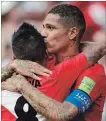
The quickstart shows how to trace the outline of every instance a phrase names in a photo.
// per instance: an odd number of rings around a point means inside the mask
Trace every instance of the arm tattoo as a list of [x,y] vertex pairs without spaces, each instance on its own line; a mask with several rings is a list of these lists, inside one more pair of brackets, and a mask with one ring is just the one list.
[[84,54],[85,54],[90,65],[94,64],[101,58],[106,54],[106,45],[105,44],[101,44],[96,42],[85,42],[80,44],[80,48],[82,49]]
[[73,105],[72,104],[67,102],[61,103],[44,95],[44,94],[37,89],[28,83],[26,81],[20,90],[21,90],[21,92],[26,99],[32,106],[35,110],[43,115],[48,119],[52,121],[67,121],[73,119],[78,113],[78,108],[77,108]]
[[10,71],[8,67],[8,65],[4,67],[0,70],[2,71],[1,76],[1,82],[5,81],[7,78],[11,77],[14,71]]

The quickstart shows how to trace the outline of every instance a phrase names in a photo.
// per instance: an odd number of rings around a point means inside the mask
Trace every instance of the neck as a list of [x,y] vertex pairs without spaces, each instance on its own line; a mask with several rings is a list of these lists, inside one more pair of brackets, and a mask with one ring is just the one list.
[[65,52],[59,53],[56,55],[57,63],[57,64],[61,63],[61,62],[74,57],[75,56],[79,53],[79,51],[77,47],[72,47],[74,48],[70,48]]

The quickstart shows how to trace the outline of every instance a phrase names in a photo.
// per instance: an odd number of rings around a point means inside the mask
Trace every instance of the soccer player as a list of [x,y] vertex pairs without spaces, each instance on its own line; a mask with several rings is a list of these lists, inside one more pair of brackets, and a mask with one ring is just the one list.
[[[46,117],[51,120],[60,121],[65,120],[82,121],[82,120],[89,121],[100,121],[103,107],[104,99],[106,94],[105,89],[106,82],[105,81],[105,77],[104,70],[102,66],[98,64],[96,64],[82,73],[76,81],[76,82],[70,94],[66,100],[62,103],[61,103],[46,96],[36,89],[34,88],[28,83],[27,82],[24,77],[20,76],[15,76],[18,78],[17,79],[13,77],[14,78],[10,79],[5,83],[4,88],[11,90],[11,88],[7,85],[11,84],[11,86],[19,90],[33,107],[39,112],[43,114]],[[85,20],[83,15],[81,11],[76,7],[71,5],[63,4],[62,5],[58,5],[49,11],[48,15],[47,16],[44,21],[42,35],[46,37],[47,39],[47,48],[48,52],[57,54],[56,55],[57,63],[61,63],[64,60],[70,57],[72,57],[78,54],[79,52],[78,48],[81,39],[85,30]],[[36,70],[37,71],[34,67],[37,64],[32,63],[32,64],[27,63],[30,66],[23,66],[30,72],[32,72],[30,68],[30,67],[34,66],[33,67],[32,71]],[[18,68],[22,71],[20,66],[17,67],[16,64],[22,62],[26,64],[26,63],[27,62],[20,61],[16,62],[16,60],[13,65],[16,66],[13,68]],[[14,86],[11,82],[15,82],[15,80],[19,84]],[[89,105],[91,105],[92,103],[92,106],[88,109]],[[97,48],[101,47],[98,44]],[[95,60],[97,57],[97,55],[95,55]],[[89,50],[90,53],[93,50]],[[78,118],[77,114],[80,114]],[[75,117],[76,116],[76,119],[72,119]],[[26,90],[29,89],[30,91]]]
[[[40,82],[31,78],[27,78],[27,79],[32,85],[36,87],[42,92],[48,96],[49,96],[53,98],[58,101],[63,102],[68,95],[72,86],[79,74],[85,70],[89,66],[88,64],[87,57],[89,61],[89,56],[85,57],[84,53],[82,53],[72,59],[68,59],[68,60],[61,63],[56,66],[52,69],[53,73],[48,77],[40,77],[42,78]],[[13,35],[12,40],[12,47],[14,55],[14,59],[30,60],[34,62],[34,61],[37,62],[42,65],[48,67],[46,64],[48,64],[47,61],[48,61],[46,49],[46,46],[44,42],[44,39],[32,25],[27,23],[23,23],[19,28]],[[21,114],[19,116],[18,112],[24,112],[24,110],[21,110],[19,106],[18,108],[17,105],[21,105],[21,107],[23,107],[22,103],[26,103],[31,107],[25,100],[22,95],[5,91],[3,91],[2,94],[2,120],[6,119],[11,120],[13,120],[12,119],[5,109],[6,108],[15,115],[17,115],[18,119],[16,120],[31,120],[31,119],[33,116],[33,114],[31,118],[31,115],[27,113],[27,116],[25,116]],[[28,112],[30,112],[35,111],[31,108],[30,108]],[[70,79],[70,74],[72,73],[73,74]],[[20,103],[19,104],[19,99],[22,102]],[[12,102],[11,100],[12,97]],[[10,108],[9,106],[10,103]],[[14,110],[15,107],[15,112]],[[7,112],[7,116],[6,114]]]

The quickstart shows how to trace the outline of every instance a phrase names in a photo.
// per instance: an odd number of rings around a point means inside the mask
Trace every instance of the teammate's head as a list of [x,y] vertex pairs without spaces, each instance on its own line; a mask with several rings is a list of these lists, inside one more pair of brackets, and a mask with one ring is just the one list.
[[85,19],[83,13],[75,6],[68,4],[63,4],[53,7],[48,13],[48,14],[45,19],[43,23],[43,26],[42,35],[46,37],[47,39],[47,48],[49,52],[57,52],[64,50],[70,46],[71,48],[73,45],[73,43],[77,45],[79,45],[79,43],[84,33],[86,26]]
[[23,23],[13,35],[12,38],[12,46],[13,52],[16,58],[19,59],[27,60],[36,61],[40,63],[43,61],[46,55],[46,47],[44,42],[44,38],[41,35],[32,25],[27,23]]

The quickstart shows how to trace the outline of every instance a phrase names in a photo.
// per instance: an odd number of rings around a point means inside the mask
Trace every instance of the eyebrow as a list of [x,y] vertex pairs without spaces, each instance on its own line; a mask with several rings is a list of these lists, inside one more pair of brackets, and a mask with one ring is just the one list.
[[[56,27],[56,25],[46,23],[45,25],[47,26]],[[44,27],[44,24],[43,25]]]

